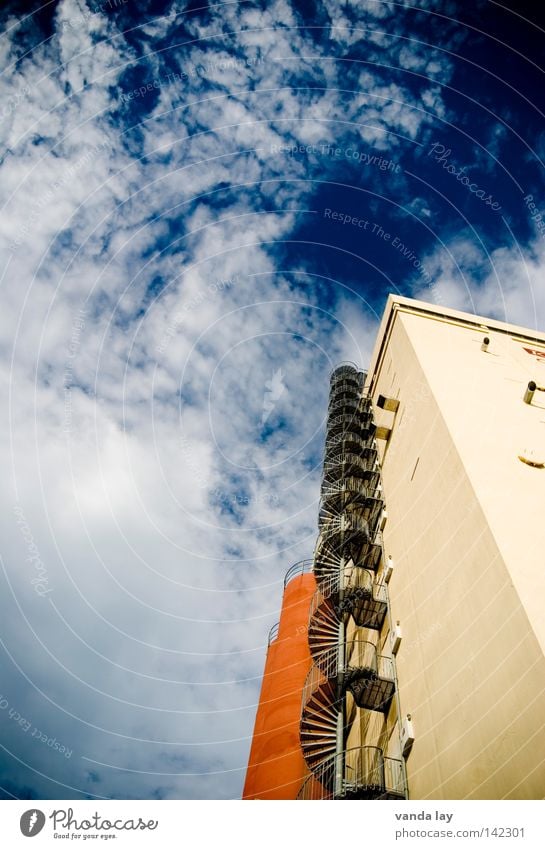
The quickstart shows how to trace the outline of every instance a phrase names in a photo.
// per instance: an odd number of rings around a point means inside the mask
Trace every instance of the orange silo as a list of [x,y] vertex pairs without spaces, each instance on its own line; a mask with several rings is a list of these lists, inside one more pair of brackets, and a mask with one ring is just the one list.
[[307,630],[310,602],[316,587],[311,561],[302,561],[291,568],[286,575],[281,616],[277,627],[271,632],[243,795],[243,799],[295,799],[308,772],[300,747],[299,730],[303,686],[312,662],[309,650]]

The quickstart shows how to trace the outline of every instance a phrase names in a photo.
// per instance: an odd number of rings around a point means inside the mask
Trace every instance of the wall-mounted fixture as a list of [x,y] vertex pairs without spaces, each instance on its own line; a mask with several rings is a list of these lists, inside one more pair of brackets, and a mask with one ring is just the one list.
[[523,397],[524,403],[531,404],[534,394],[537,388],[537,384],[533,381],[529,381],[527,388]]
[[384,569],[384,581],[388,584],[393,573],[394,567],[394,563],[391,555],[389,555],[385,564]]
[[482,341],[481,347],[481,351],[486,352],[488,351],[488,348],[490,343],[490,339],[489,337],[485,336]]
[[387,411],[397,412],[399,405],[399,400],[397,399],[387,397],[381,394],[380,393],[376,402],[378,407]]
[[400,741],[402,754],[404,758],[407,758],[412,748],[414,741],[414,730],[410,714],[407,714],[405,718],[402,721],[400,731]]
[[393,627],[390,636],[391,650],[393,655],[396,655],[399,649],[402,637],[402,633],[399,620]]

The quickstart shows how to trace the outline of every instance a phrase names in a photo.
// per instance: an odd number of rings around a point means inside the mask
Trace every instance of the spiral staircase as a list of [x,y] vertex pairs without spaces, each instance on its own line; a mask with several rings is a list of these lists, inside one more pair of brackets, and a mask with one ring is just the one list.
[[[403,760],[386,757],[381,747],[362,745],[356,748],[345,749],[345,701],[348,691],[359,709],[387,713],[395,695],[396,681],[394,659],[379,654],[375,642],[388,614],[387,584],[377,581],[376,574],[383,556],[380,524],[383,507],[380,469],[377,455],[371,398],[362,394],[364,375],[351,364],[343,364],[332,373],[319,518],[319,537],[315,548],[313,569],[317,585],[309,610],[308,641],[313,662],[303,688],[300,728],[301,747],[309,772],[297,797],[301,799],[406,799],[404,764]],[[345,638],[351,618],[358,628],[368,629],[369,638]]]

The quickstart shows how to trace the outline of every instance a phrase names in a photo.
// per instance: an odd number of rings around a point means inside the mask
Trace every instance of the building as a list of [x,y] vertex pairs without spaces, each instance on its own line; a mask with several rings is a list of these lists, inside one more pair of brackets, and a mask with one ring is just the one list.
[[243,798],[545,799],[545,334],[399,297],[389,297],[367,375],[347,363],[332,372],[318,535],[313,561],[288,572],[279,630],[271,638]]

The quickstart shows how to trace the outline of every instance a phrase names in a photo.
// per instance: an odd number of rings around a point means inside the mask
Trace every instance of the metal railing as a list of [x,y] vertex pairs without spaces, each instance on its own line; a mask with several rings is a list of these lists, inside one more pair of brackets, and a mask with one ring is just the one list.
[[393,658],[385,655],[378,655],[376,646],[368,641],[357,639],[347,641],[345,652],[345,665],[344,672],[357,669],[367,669],[371,670],[380,678],[389,681],[395,682],[395,674]]
[[313,558],[308,558],[297,562],[288,569],[284,578],[284,588],[286,588],[287,584],[294,578],[313,571]]
[[325,686],[329,687],[329,679],[333,676],[326,676],[318,666],[313,664],[310,669],[305,680],[302,691],[302,715],[305,708],[312,697],[321,687]]
[[338,594],[341,589],[347,592],[358,589],[372,593],[375,586],[374,577],[371,572],[363,568],[351,566],[347,566],[343,570],[339,569],[339,572],[328,575],[325,579],[320,582],[319,589],[315,592],[311,601],[310,611],[313,612],[315,602],[313,602],[321,596],[325,601],[333,595]]
[[355,414],[343,413],[336,415],[329,415],[326,426],[326,438],[335,432],[346,430],[351,430],[357,432],[373,432],[377,429],[373,422],[371,413],[364,412],[354,413]]
[[[315,770],[307,775],[297,796],[297,800],[318,800],[351,798],[384,799],[405,799],[407,795],[404,763],[400,760],[386,756],[379,747],[364,746],[351,748],[324,760]],[[341,775],[341,782],[336,781],[337,775]]]
[[384,769],[385,787],[387,792],[392,798],[397,797],[402,799],[406,799],[408,794],[405,760],[384,756]]
[[[327,679],[333,679],[340,673],[345,674],[359,670],[365,670],[386,681],[395,682],[394,659],[377,653],[377,647],[369,641],[357,638],[346,642],[345,647],[345,661],[341,670],[338,666],[338,645],[334,644],[314,655],[314,663]],[[317,686],[321,680],[320,676],[315,676],[316,681],[312,680]]]
[[377,451],[369,445],[369,439],[364,439],[357,433],[350,431],[345,431],[332,436],[326,440],[324,454],[324,459],[328,459],[340,453],[359,453],[376,461]]
[[344,450],[327,457],[324,462],[324,480],[328,481],[330,477],[329,472],[334,470],[336,474],[344,476],[350,476],[350,472],[345,470],[347,469],[365,473],[373,470],[373,462],[374,458],[360,454]]
[[[331,573],[340,569],[343,552],[342,547],[320,535],[317,542],[314,557],[314,570],[318,586],[321,586],[324,580],[329,579]],[[377,541],[378,534],[372,534],[369,539],[364,542],[354,559],[354,568],[376,571],[383,555],[382,543]]]
[[320,518],[320,532],[325,540],[331,540],[338,537],[341,548],[344,542],[347,546],[355,536],[361,536],[365,539],[369,539],[370,535],[370,531],[369,522],[364,517],[357,515],[356,511],[350,511],[346,510],[338,515],[333,515],[328,518],[324,516]]
[[353,414],[360,408],[360,400],[357,396],[351,397],[347,397],[345,393],[344,393],[338,397],[333,397],[330,401],[328,407],[328,415],[332,417],[342,413]]
[[324,677],[330,680],[336,678],[338,671],[338,655],[339,649],[337,644],[335,644],[315,655],[313,658],[315,666],[321,671]]
[[362,385],[367,374],[360,370],[356,364],[351,361],[343,361],[336,366],[330,373],[330,384],[334,383],[337,380],[342,379],[346,376],[356,378]]
[[368,469],[362,477],[350,475],[334,481],[324,480],[321,487],[321,499],[322,503],[344,494],[353,494],[355,497],[362,494],[362,490],[366,497],[371,493],[382,493],[379,488],[380,478],[380,473],[373,469]]
[[351,395],[353,397],[361,398],[361,391],[357,381],[345,378],[335,382],[330,388],[329,398],[332,399],[338,397],[343,394]]
[[270,646],[273,642],[277,640],[279,632],[279,622],[274,624],[271,628],[269,632],[268,639],[268,646]]
[[376,565],[373,561],[370,568],[359,566],[351,566],[344,569],[329,568],[321,574],[319,568],[317,572],[318,588],[313,595],[309,610],[309,642],[311,635],[313,644],[325,638],[324,627],[326,619],[330,624],[334,617],[338,621],[346,621],[350,615],[358,626],[378,630],[382,627],[388,608],[388,596],[387,585],[383,582],[377,582],[372,570]]
[[343,392],[350,392],[356,394],[361,395],[361,387],[356,378],[346,377],[341,377],[332,384],[330,386],[330,396]]

